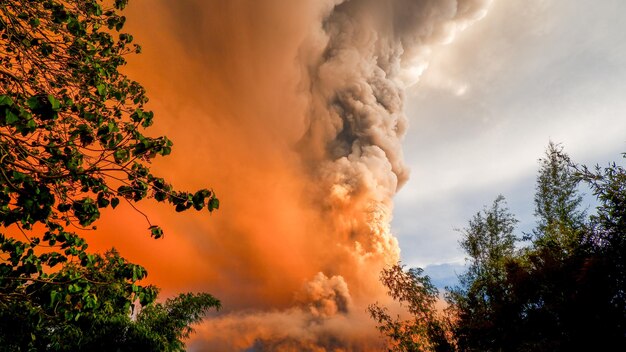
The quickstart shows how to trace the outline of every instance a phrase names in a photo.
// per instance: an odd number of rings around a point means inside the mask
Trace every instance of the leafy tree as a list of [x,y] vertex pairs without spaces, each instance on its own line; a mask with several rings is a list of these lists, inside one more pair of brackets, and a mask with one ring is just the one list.
[[199,294],[186,293],[174,298],[167,300],[164,304],[158,303],[142,309],[137,318],[138,325],[147,328],[160,343],[162,347],[155,350],[176,351],[184,351],[185,347],[182,340],[189,337],[193,330],[190,325],[200,321],[210,308],[220,308],[220,302],[210,295],[205,293]]
[[[498,199],[490,211],[485,211],[483,216],[476,216],[465,231],[462,246],[470,257],[470,264],[467,272],[460,277],[461,286],[451,290],[447,298],[458,319],[454,329],[461,350],[478,351],[548,351],[567,350],[573,346],[575,326],[581,326],[583,306],[595,306],[583,293],[588,287],[582,268],[589,257],[587,248],[581,241],[587,229],[584,211],[579,210],[582,199],[578,193],[577,186],[579,181],[576,177],[569,158],[561,146],[549,143],[545,158],[541,159],[534,202],[537,225],[529,239],[533,240],[530,246],[518,251],[514,251],[513,216],[497,207]],[[484,239],[497,238],[491,242]],[[477,239],[483,239],[482,246]]]
[[432,284],[427,276],[418,268],[405,271],[402,266],[396,265],[382,272],[381,280],[387,288],[390,296],[401,304],[407,306],[411,319],[393,318],[385,307],[375,304],[369,307],[370,315],[377,321],[379,330],[389,341],[389,351],[447,351],[466,350],[487,351],[489,346],[503,331],[498,329],[498,324],[506,323],[507,316],[499,314],[496,308],[508,300],[507,268],[514,253],[516,237],[512,234],[517,221],[506,207],[504,197],[498,196],[491,207],[477,213],[462,232],[463,236],[461,245],[470,256],[467,272],[460,277],[461,285],[452,289],[447,293],[446,298],[450,305],[448,315],[438,314],[435,305],[438,299],[438,291]]
[[586,167],[576,166],[577,174],[580,179],[588,184],[600,203],[594,215],[590,216],[590,227],[582,241],[589,253],[581,267],[581,281],[585,286],[586,290],[581,290],[580,299],[585,300],[587,304],[583,314],[593,334],[601,338],[604,346],[626,346],[626,168],[613,163],[607,167],[603,168],[597,166],[593,171]]
[[[129,263],[113,250],[103,256],[93,255],[94,264],[90,266],[66,265],[56,277],[56,282],[35,281],[28,287],[30,299],[5,305],[0,310],[0,345],[3,350],[12,351],[27,350],[82,351],[185,351],[183,341],[192,331],[190,324],[198,322],[210,308],[219,308],[221,303],[208,294],[182,294],[163,303],[148,304],[156,297],[146,295],[147,291],[156,296],[156,288],[136,294],[139,289],[136,282],[147,275],[142,267]],[[140,304],[145,306],[141,309],[135,308],[137,296]],[[84,304],[88,306],[77,311],[76,305]],[[51,308],[43,310],[44,315],[37,305]],[[137,314],[134,320],[130,314],[131,310]],[[73,293],[82,292],[81,297]],[[69,314],[72,320],[66,319]]]
[[581,210],[582,197],[578,190],[579,178],[576,177],[574,169],[570,167],[571,163],[569,156],[563,150],[563,146],[550,142],[545,152],[545,157],[539,160],[540,166],[536,186],[536,191],[534,199],[537,222],[536,228],[533,232],[535,246],[551,247],[562,252],[566,252],[576,246],[580,232],[585,222],[585,211]]
[[497,275],[502,266],[502,260],[512,255],[515,248],[516,237],[513,233],[515,224],[518,222],[513,215],[507,210],[505,198],[501,195],[496,198],[491,207],[475,214],[473,218],[469,222],[468,227],[462,230],[462,239],[460,244],[469,256],[469,263],[470,271],[474,272],[476,276],[485,275]]
[[[585,167],[574,166],[562,148],[551,143],[541,164],[537,181],[535,200],[537,221],[530,246],[518,251],[514,250],[512,228],[514,221],[511,215],[497,207],[498,199],[491,209],[475,216],[465,231],[462,246],[471,258],[467,272],[460,277],[461,285],[448,293],[448,300],[456,318],[453,330],[459,349],[465,351],[544,351],[609,350],[626,346],[626,313],[624,257],[625,248],[624,215],[626,172],[614,164],[607,168],[591,171]],[[576,187],[581,180],[588,183],[600,202],[597,213],[587,218],[584,211],[580,210],[581,199]]]
[[524,336],[524,340],[506,341],[510,346],[515,345],[521,350],[528,349],[540,351],[561,350],[567,346],[572,336],[570,328],[582,322],[571,313],[575,311],[580,312],[582,305],[575,299],[585,286],[580,274],[589,253],[582,240],[587,229],[585,210],[581,210],[582,197],[578,190],[579,178],[577,178],[570,159],[561,146],[550,142],[540,163],[534,200],[537,224],[533,232],[533,242],[521,254],[512,259],[508,274],[508,280],[511,290],[509,295],[511,304],[503,307],[516,315],[516,324],[509,324],[510,335]]
[[381,306],[377,303],[369,306],[368,310],[371,316],[378,324],[378,328],[382,335],[387,338],[389,351],[400,352],[435,351],[442,352],[455,350],[449,339],[449,325],[446,319],[438,314],[435,306],[438,298],[438,291],[421,268],[412,268],[406,271],[403,266],[398,264],[382,271],[381,282],[387,287],[389,295],[395,300],[406,306],[411,318],[404,320],[399,317],[394,318],[390,315],[387,308]]
[[[166,180],[153,174],[149,166],[151,158],[169,155],[173,144],[166,136],[150,137],[143,131],[153,123],[153,113],[145,108],[148,99],[142,86],[118,71],[128,54],[141,52],[131,35],[122,31],[126,18],[120,14],[128,0],[57,0],[23,1],[0,1],[0,227],[0,314],[3,322],[16,321],[15,326],[24,327],[23,334],[12,335],[8,322],[0,332],[0,341],[6,346],[16,342],[15,349],[68,349],[69,340],[57,341],[54,336],[66,337],[95,330],[82,323],[122,319],[126,330],[132,302],[138,301],[143,306],[151,304],[156,296],[156,288],[137,283],[147,275],[143,268],[125,261],[116,254],[98,255],[89,253],[87,243],[75,229],[94,229],[101,209],[116,207],[121,200],[131,205],[147,198],[173,205],[176,211],[207,209],[211,212],[220,206],[212,190],[204,189],[192,193],[175,190]],[[181,302],[173,301],[150,309],[167,309],[181,305],[202,312],[211,300],[204,300],[205,305],[193,305],[201,298],[189,296]],[[149,232],[155,239],[163,236],[163,229],[148,222]],[[184,337],[187,330],[176,328],[175,336]],[[180,321],[194,321],[196,315],[187,311],[189,319]]]
[[[421,270],[405,272],[398,266],[383,272],[383,280],[393,298],[409,305],[414,320],[392,319],[386,309],[373,304],[369,311],[379,324],[379,330],[390,340],[393,351],[455,350],[466,351],[563,351],[620,350],[626,348],[626,169],[613,163],[607,167],[591,169],[573,164],[561,146],[550,143],[540,164],[535,197],[537,225],[528,239],[532,240],[529,246],[516,250],[514,228],[517,221],[505,206],[503,197],[499,196],[491,206],[476,214],[462,232],[461,246],[469,256],[467,271],[459,277],[460,285],[449,290],[446,295],[449,317],[443,320],[431,312],[436,294],[427,277],[421,276]],[[589,216],[580,208],[582,199],[576,188],[581,181],[589,185],[599,203],[595,213]]]
[[456,317],[454,332],[461,350],[467,350],[488,351],[491,343],[504,337],[502,329],[508,324],[509,315],[498,314],[497,307],[507,303],[509,288],[507,281],[507,267],[515,251],[516,238],[513,232],[517,219],[508,211],[504,197],[500,195],[496,198],[491,207],[477,213],[469,222],[468,227],[462,231],[461,246],[469,256],[469,260],[467,272],[460,276],[460,286],[450,289],[447,295],[447,299]]

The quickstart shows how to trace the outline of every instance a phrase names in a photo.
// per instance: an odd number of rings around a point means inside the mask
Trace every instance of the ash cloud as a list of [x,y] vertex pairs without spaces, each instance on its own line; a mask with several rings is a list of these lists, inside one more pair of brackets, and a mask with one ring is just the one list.
[[399,251],[397,240],[388,232],[393,206],[392,197],[407,180],[409,172],[403,161],[401,143],[407,128],[407,120],[403,112],[404,91],[408,85],[415,84],[426,67],[433,46],[450,42],[457,33],[485,15],[489,0],[377,0],[352,0],[337,3],[321,20],[321,30],[313,35],[301,50],[300,57],[308,75],[304,85],[310,100],[307,131],[299,144],[299,150],[315,181],[314,202],[322,205],[326,216],[333,225],[333,232],[338,233],[345,245],[379,263],[389,264],[398,261]]
[[[367,315],[366,306],[374,301],[386,302],[386,292],[377,279],[382,268],[399,260],[399,246],[390,229],[394,195],[408,179],[409,172],[403,161],[401,142],[408,126],[403,110],[404,92],[427,68],[432,48],[449,43],[457,33],[485,15],[490,0],[268,0],[253,2],[238,0],[139,1],[129,21],[148,22],[132,31],[145,46],[141,64],[131,65],[131,71],[141,73],[137,80],[146,83],[159,116],[170,116],[164,128],[177,145],[164,170],[174,172],[173,182],[181,188],[196,188],[209,182],[223,201],[219,213],[207,220],[188,217],[183,221],[160,212],[164,227],[175,229],[165,238],[176,264],[143,254],[137,248],[151,248],[151,253],[160,250],[151,241],[144,246],[119,234],[121,229],[109,230],[113,237],[118,236],[123,254],[134,251],[156,280],[168,292],[206,290],[221,298],[226,309],[199,327],[189,346],[191,351],[379,351],[383,349],[372,320]],[[164,32],[156,38],[147,30],[157,22]],[[149,52],[159,45],[173,50]],[[192,156],[196,164],[187,167]]]
[[321,318],[325,318],[341,314],[348,314],[351,304],[351,299],[348,287],[342,276],[334,276],[329,278],[320,271],[312,280],[306,283],[298,298],[305,308],[310,313],[312,317]]
[[[334,316],[326,318],[322,321],[311,319],[311,315],[297,307],[286,310],[278,311],[266,311],[255,314],[235,314],[216,318],[201,326],[196,333],[197,338],[188,345],[190,351],[274,351],[289,352],[293,351],[322,352],[371,352],[383,350],[384,346],[376,338],[372,338],[371,325],[362,323],[369,318],[364,313]],[[221,334],[219,339],[209,337],[216,334]]]

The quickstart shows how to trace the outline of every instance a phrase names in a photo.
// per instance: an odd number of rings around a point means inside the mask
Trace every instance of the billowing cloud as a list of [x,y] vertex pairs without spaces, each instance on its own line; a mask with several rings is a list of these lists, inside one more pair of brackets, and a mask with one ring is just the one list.
[[427,66],[432,46],[448,43],[456,33],[483,16],[490,1],[460,0],[430,1],[409,0],[291,1],[161,1],[139,1],[130,7],[129,28],[144,46],[144,56],[131,62],[128,72],[146,85],[158,118],[155,132],[166,133],[176,143],[172,157],[155,164],[155,171],[169,177],[176,187],[189,188],[211,185],[223,203],[217,214],[176,214],[156,206],[144,210],[167,231],[164,241],[156,242],[125,234],[145,229],[142,217],[130,211],[125,218],[103,222],[99,228],[110,236],[93,240],[101,247],[113,241],[123,254],[147,266],[153,282],[165,288],[165,294],[190,290],[211,292],[223,301],[225,310],[202,325],[190,346],[195,350],[240,351],[353,351],[380,350],[380,341],[364,308],[375,301],[385,300],[384,289],[378,281],[380,269],[399,260],[399,246],[390,231],[394,195],[408,178],[400,144],[408,126],[403,112],[404,88],[418,81],[420,71]]

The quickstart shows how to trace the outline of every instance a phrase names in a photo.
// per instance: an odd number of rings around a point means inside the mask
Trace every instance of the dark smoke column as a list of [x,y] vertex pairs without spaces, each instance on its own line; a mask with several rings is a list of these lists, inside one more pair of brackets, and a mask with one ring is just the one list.
[[324,216],[331,224],[334,240],[354,255],[383,264],[395,263],[399,258],[399,250],[396,239],[389,232],[393,206],[392,197],[408,177],[408,171],[403,161],[401,143],[407,127],[407,121],[403,111],[404,89],[418,81],[420,75],[427,67],[432,45],[450,42],[456,33],[483,16],[490,0],[350,0],[336,2],[323,19],[320,32],[306,44],[301,53],[308,73],[308,90],[310,97],[309,127],[300,145],[300,151],[313,178],[315,201],[323,205]]

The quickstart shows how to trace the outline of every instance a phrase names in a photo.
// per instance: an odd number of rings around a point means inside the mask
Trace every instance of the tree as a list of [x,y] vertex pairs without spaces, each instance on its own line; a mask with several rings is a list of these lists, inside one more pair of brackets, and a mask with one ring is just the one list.
[[[379,323],[379,329],[397,346],[409,346],[400,351],[425,350],[438,346],[464,351],[559,351],[624,349],[626,343],[626,170],[614,163],[605,168],[597,166],[594,170],[573,164],[561,146],[550,143],[540,164],[534,201],[538,225],[527,238],[533,241],[525,247],[517,249],[514,228],[517,221],[506,207],[502,196],[497,197],[492,206],[476,214],[462,232],[461,246],[469,257],[466,272],[459,276],[460,284],[448,290],[446,297],[449,316],[447,320],[436,319],[428,310],[433,298],[427,277],[422,277],[420,271],[404,273],[400,267],[383,273],[383,281],[389,288],[393,298],[417,308],[410,310],[416,322],[391,318],[385,309],[374,305],[369,312]],[[582,201],[577,188],[580,182],[587,183],[599,201],[595,214],[588,216],[580,208]],[[443,336],[448,345],[425,344],[435,340],[431,336]],[[442,327],[443,334],[429,335],[429,326]],[[422,343],[412,345],[414,340]]]
[[572,315],[575,310],[580,317],[582,305],[575,298],[586,288],[580,272],[589,254],[582,240],[588,228],[585,211],[581,209],[582,197],[577,189],[580,179],[576,177],[573,164],[561,145],[550,142],[546,149],[544,158],[539,159],[540,166],[537,178],[534,201],[537,224],[533,231],[532,242],[515,260],[515,265],[510,266],[508,275],[509,283],[512,288],[510,295],[516,306],[509,305],[505,308],[515,312],[518,320],[515,326],[511,326],[515,334],[524,336],[524,341],[517,341],[518,345],[528,349],[542,351],[567,349],[574,335],[570,329],[583,321]]
[[509,322],[505,321],[511,317],[507,315],[498,314],[497,307],[506,303],[510,287],[507,283],[507,267],[514,253],[516,238],[513,232],[517,219],[508,211],[504,197],[500,195],[496,198],[491,207],[477,213],[469,222],[468,226],[462,232],[461,246],[469,256],[467,271],[459,277],[460,281],[460,286],[450,289],[446,297],[456,318],[454,329],[455,336],[461,350],[475,351],[489,351],[491,343],[505,337],[503,329]]
[[389,351],[400,352],[434,351],[441,352],[454,350],[454,346],[449,340],[449,325],[446,319],[437,313],[436,304],[438,297],[438,291],[421,268],[412,268],[406,271],[402,265],[398,264],[382,271],[381,276],[381,282],[387,287],[389,295],[401,304],[405,305],[411,317],[410,319],[393,318],[386,307],[382,307],[378,303],[370,305],[368,309],[371,317],[377,322],[380,333],[387,338]]
[[514,217],[498,207],[499,197],[490,211],[475,216],[466,230],[461,244],[470,258],[470,264],[466,273],[460,276],[461,286],[451,290],[448,295],[449,302],[458,319],[454,329],[461,350],[492,351],[506,350],[517,351],[549,351],[566,350],[576,345],[571,342],[575,340],[574,327],[581,324],[580,314],[584,306],[593,304],[579,294],[588,289],[580,270],[588,257],[581,240],[586,230],[584,211],[579,210],[582,199],[578,193],[577,186],[579,181],[576,177],[569,158],[561,146],[550,143],[540,164],[534,201],[537,224],[531,236],[525,236],[533,242],[519,251],[514,250],[515,238],[513,234]]
[[[183,341],[192,331],[190,324],[198,322],[210,308],[220,308],[220,302],[208,294],[182,294],[163,303],[150,303],[155,297],[146,295],[146,291],[139,293],[138,298],[141,309],[135,304],[136,290],[141,289],[135,284],[128,285],[146,275],[145,269],[127,262],[114,249],[103,256],[93,255],[94,264],[86,267],[66,265],[55,278],[56,282],[35,281],[28,288],[30,298],[21,302],[14,302],[0,308],[0,349],[8,351],[33,350],[74,351],[185,351]],[[88,306],[83,309],[76,309],[82,302]],[[43,312],[37,308],[37,304],[46,308]],[[129,312],[135,312],[136,318],[132,318]],[[82,291],[82,296],[73,294]],[[69,321],[66,315],[72,316]],[[148,292],[156,294],[156,290]]]
[[549,142],[544,158],[539,159],[540,167],[537,179],[534,201],[535,205],[535,215],[537,219],[537,226],[533,232],[535,245],[553,248],[565,253],[575,247],[584,224],[586,215],[584,211],[579,209],[583,199],[578,190],[579,179],[575,176],[575,170],[571,168],[571,162],[569,156],[565,153],[561,145]]
[[[619,346],[626,346],[626,294],[624,264],[625,234],[623,224],[626,174],[622,168],[615,165],[605,169],[596,168],[595,172],[573,164],[560,146],[550,143],[538,173],[535,201],[537,222],[530,245],[516,252],[513,246],[512,215],[496,216],[492,214],[506,214],[495,203],[491,210],[475,216],[466,230],[461,244],[470,257],[470,264],[466,273],[460,276],[461,286],[448,292],[448,300],[456,317],[453,330],[460,349],[466,351],[542,351],[609,350]],[[596,214],[589,217],[580,209],[581,201],[577,186],[580,181],[587,181],[600,203]],[[479,240],[497,238],[493,241]]]
[[[147,198],[172,204],[178,212],[189,208],[215,210],[220,204],[212,190],[204,189],[192,193],[175,190],[166,180],[153,174],[148,167],[152,158],[171,154],[172,142],[164,136],[150,137],[143,131],[153,123],[153,113],[145,109],[148,99],[142,86],[118,71],[128,54],[141,52],[131,34],[121,32],[126,19],[120,14],[128,0],[62,0],[18,1],[0,1],[0,226],[0,313],[4,318],[26,312],[29,340],[19,346],[25,350],[39,345],[39,331],[54,335],[65,329],[81,328],[81,319],[104,318],[110,306],[128,316],[133,301],[145,306],[154,302],[157,289],[137,283],[147,275],[143,268],[125,261],[116,254],[103,257],[89,252],[87,243],[76,230],[94,229],[102,208],[115,208],[121,200],[131,205]],[[163,236],[162,229],[148,222],[149,232],[155,239]],[[116,263],[115,275],[106,274],[110,259]],[[0,340],[6,343],[13,338],[3,328]]]
[[[498,309],[514,312],[516,318],[508,326],[511,334],[524,337],[499,346],[512,350],[555,351],[586,350],[610,350],[618,346],[626,346],[626,315],[624,275],[624,228],[618,225],[623,214],[624,184],[624,170],[614,164],[603,170],[599,167],[592,173],[587,167],[574,165],[562,148],[551,143],[546,153],[546,159],[541,160],[535,198],[537,225],[531,245],[513,260],[508,268],[509,304]],[[598,198],[599,204],[595,214],[587,217],[584,211],[580,210],[581,199],[576,186],[581,181],[587,182]]]
[[593,334],[601,337],[604,346],[626,346],[626,168],[613,163],[606,167],[595,166],[595,170],[591,170],[585,166],[576,166],[576,176],[588,184],[600,203],[595,212],[589,219],[589,228],[582,240],[589,254],[581,267],[582,279],[586,289],[581,292],[581,300],[588,305],[583,318],[587,319],[589,326],[593,328]]
[[488,351],[493,342],[504,330],[497,327],[507,323],[507,314],[501,314],[497,307],[505,303],[508,298],[507,269],[514,254],[516,238],[513,233],[517,221],[508,210],[503,196],[498,196],[491,207],[477,213],[462,232],[461,246],[470,257],[467,272],[460,276],[461,285],[450,290],[445,296],[449,304],[448,315],[438,314],[435,305],[438,299],[438,291],[421,269],[417,268],[406,271],[399,264],[382,271],[381,280],[388,289],[389,295],[401,304],[407,306],[410,319],[393,318],[385,307],[375,304],[369,307],[370,315],[377,321],[379,330],[389,341],[389,351]]

